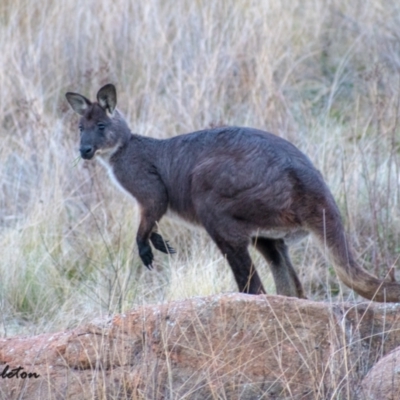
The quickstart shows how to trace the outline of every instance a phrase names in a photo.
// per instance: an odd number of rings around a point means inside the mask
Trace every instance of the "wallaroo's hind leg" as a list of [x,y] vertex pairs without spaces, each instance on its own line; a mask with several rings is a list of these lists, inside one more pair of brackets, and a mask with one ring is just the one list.
[[[250,243],[248,232],[243,227],[241,223],[238,223],[234,218],[217,209],[215,205],[219,203],[219,197],[214,198],[211,194],[205,199],[201,192],[197,194],[195,204],[197,215],[208,233],[226,258],[232,270],[240,292],[251,294],[264,294],[266,293],[259,276],[252,262],[248,249]],[[197,186],[201,189],[201,184]]]
[[248,245],[233,246],[226,242],[217,241],[217,245],[225,256],[226,255],[227,260],[232,270],[240,292],[251,294],[264,294],[266,293],[258,274],[253,264],[248,251]]
[[248,246],[249,244],[247,240],[235,241],[225,238],[212,232],[211,236],[221,251],[226,257],[231,268],[238,286],[240,292],[251,294],[264,294],[266,293],[258,274],[253,264],[248,251]]
[[305,294],[300,281],[291,263],[288,253],[288,249],[283,240],[281,239],[270,239],[259,237],[252,239],[253,243],[257,249],[265,258],[269,264],[275,282],[277,294],[291,297],[306,298]]

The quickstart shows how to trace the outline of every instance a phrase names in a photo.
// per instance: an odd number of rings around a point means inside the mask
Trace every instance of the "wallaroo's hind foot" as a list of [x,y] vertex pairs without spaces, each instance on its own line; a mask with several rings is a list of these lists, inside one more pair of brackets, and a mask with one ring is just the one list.
[[254,295],[266,294],[266,292],[262,284],[261,285],[257,284],[251,284],[253,285],[248,285],[242,289],[240,289],[238,290],[242,293]]
[[302,288],[296,288],[290,287],[288,291],[287,286],[283,287],[281,285],[277,285],[279,286],[276,286],[276,294],[288,297],[294,297],[302,299],[307,299],[307,297],[304,292]]
[[253,265],[251,265],[251,266],[248,278],[246,284],[241,292],[249,294],[257,295],[262,294],[266,294],[266,292],[260,279],[258,274]]

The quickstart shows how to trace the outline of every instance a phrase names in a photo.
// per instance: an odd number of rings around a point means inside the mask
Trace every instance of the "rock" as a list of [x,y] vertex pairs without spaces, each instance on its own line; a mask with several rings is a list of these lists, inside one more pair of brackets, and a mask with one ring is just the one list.
[[[373,303],[351,304],[347,303],[333,304],[268,295],[252,296],[241,294],[229,294],[200,298],[195,298],[158,305],[143,306],[108,320],[95,321],[70,331],[33,337],[14,337],[0,340],[0,398],[11,399],[88,399],[99,398],[160,399],[213,399],[217,398],[238,399],[299,399],[356,398],[372,388],[361,384],[362,379],[377,361],[400,345],[400,305],[385,305]],[[2,377],[21,365],[21,372],[39,374],[39,378]]]
[[375,365],[371,369],[363,380],[362,385],[362,392],[365,400],[398,400],[400,397],[400,346],[384,357]]

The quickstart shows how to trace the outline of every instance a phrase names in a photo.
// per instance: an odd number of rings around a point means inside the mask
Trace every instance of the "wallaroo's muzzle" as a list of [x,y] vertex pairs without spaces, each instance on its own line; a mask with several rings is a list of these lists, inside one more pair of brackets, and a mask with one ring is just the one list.
[[90,159],[94,156],[95,150],[93,146],[91,145],[82,145],[80,148],[80,153],[82,158],[85,159],[89,160]]

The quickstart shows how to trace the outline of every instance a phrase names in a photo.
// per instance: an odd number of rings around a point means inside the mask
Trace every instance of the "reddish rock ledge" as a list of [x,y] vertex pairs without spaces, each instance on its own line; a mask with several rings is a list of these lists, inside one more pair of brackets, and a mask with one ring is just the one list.
[[386,367],[384,376],[397,376],[400,362],[393,358],[400,343],[400,305],[385,305],[374,303],[324,303],[268,295],[252,296],[241,294],[226,294],[140,307],[107,320],[96,321],[69,331],[30,337],[14,337],[0,340],[0,399],[220,399],[328,399],[332,398],[389,399],[399,392],[399,380],[383,379],[382,373],[374,372],[373,366],[390,353],[392,357]]

